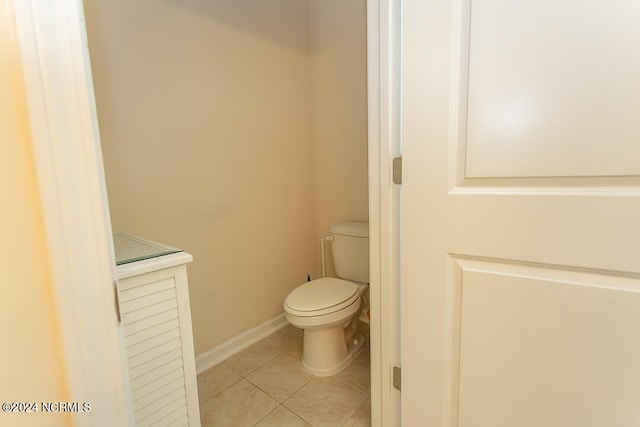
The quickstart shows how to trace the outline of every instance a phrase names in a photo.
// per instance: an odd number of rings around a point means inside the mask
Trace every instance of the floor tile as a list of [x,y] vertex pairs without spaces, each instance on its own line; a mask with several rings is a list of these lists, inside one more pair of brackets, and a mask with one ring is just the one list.
[[302,369],[300,362],[302,351],[303,331],[289,325],[198,376],[198,388],[202,427],[217,426],[300,427],[321,426],[370,427],[370,370],[369,343],[365,341],[365,348],[347,368],[335,376],[322,378],[312,376]]
[[282,404],[314,426],[325,425],[339,426],[352,416],[368,396],[332,377],[315,377]]
[[252,426],[278,406],[278,403],[256,387],[247,381],[243,379],[209,400],[200,407],[202,427],[235,427]]
[[257,424],[254,426],[259,427],[313,427],[295,414],[283,406],[279,406],[270,413]]
[[243,377],[221,363],[211,368],[197,376],[197,381],[199,401],[201,405],[230,386],[239,381]]
[[289,325],[269,336],[264,340],[279,348],[283,351],[299,359],[302,357],[303,330],[290,325]]
[[339,373],[335,375],[335,378],[346,384],[351,386],[364,393],[369,393],[370,387],[370,358],[368,348],[365,348],[352,362],[349,366]]
[[313,377],[304,371],[299,360],[286,353],[281,353],[261,367],[249,374],[246,378],[248,380],[277,401],[282,402],[303,386],[307,382]]
[[247,375],[267,362],[282,351],[278,348],[270,344],[264,340],[262,340],[224,361],[223,364],[237,373],[243,376]]
[[345,427],[371,427],[371,410],[370,399],[367,398],[360,406],[356,411],[342,426]]

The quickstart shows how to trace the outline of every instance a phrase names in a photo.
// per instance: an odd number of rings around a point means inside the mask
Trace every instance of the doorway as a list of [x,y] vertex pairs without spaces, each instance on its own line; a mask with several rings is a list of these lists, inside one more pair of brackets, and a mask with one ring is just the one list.
[[[95,150],[99,143],[85,42],[83,11],[76,1],[61,0],[45,4],[32,1],[15,2],[16,25],[21,41],[26,84],[29,89],[29,112],[34,122],[47,124],[34,133],[34,148],[38,162],[44,209],[48,217],[49,247],[60,257],[53,260],[55,266],[67,266],[67,260],[75,260],[71,268],[56,268],[56,291],[58,300],[67,302],[68,310],[61,310],[60,315],[69,369],[69,397],[74,400],[90,400],[98,405],[106,395],[92,393],[91,384],[104,384],[116,401],[103,404],[110,409],[108,414],[95,411],[96,416],[111,417],[113,424],[127,424],[123,420],[130,416],[122,400],[126,393],[122,369],[117,362],[123,360],[121,352],[106,353],[93,342],[114,342],[107,348],[118,349],[119,327],[114,327],[112,280],[115,276],[112,255],[107,248],[112,246],[110,228],[100,152]],[[398,58],[388,53],[394,51],[387,39],[399,28],[386,25],[391,7],[386,2],[369,1],[368,5],[370,112],[370,170],[372,242],[372,260],[381,269],[372,273],[372,396],[372,425],[381,425],[380,418],[388,420],[390,395],[390,347],[381,343],[395,335],[388,319],[390,299],[381,300],[380,286],[389,279],[389,268],[385,266],[391,254],[380,249],[392,240],[389,225],[386,177],[390,169],[388,159],[392,153],[388,147],[380,148],[380,141],[398,143],[384,131],[391,108],[387,94],[392,90],[387,83],[389,65]],[[73,328],[63,326],[76,324],[82,318],[84,335]],[[81,371],[75,369],[79,364],[95,366]],[[86,283],[96,283],[96,288],[87,293]],[[88,219],[78,223],[77,218]]]

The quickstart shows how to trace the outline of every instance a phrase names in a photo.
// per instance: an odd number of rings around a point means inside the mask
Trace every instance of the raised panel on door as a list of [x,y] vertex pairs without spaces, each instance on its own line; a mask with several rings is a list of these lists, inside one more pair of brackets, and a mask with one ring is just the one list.
[[454,427],[581,427],[640,426],[640,276],[640,119],[640,8],[633,0],[589,1],[405,0],[403,8],[403,44],[402,333],[402,425],[428,425]]
[[623,276],[611,272],[563,269],[557,266],[526,264],[505,260],[456,257],[451,258],[451,279],[446,285],[453,296],[446,319],[447,329],[452,335],[451,342],[459,343],[450,352],[451,408],[452,426],[518,426],[522,427],[579,425],[585,427],[630,425],[628,420],[640,420],[640,365],[640,324],[637,317],[640,304],[640,278]]
[[640,174],[640,163],[637,158],[636,146],[640,140],[640,79],[640,57],[637,53],[640,36],[637,2],[628,0],[578,2],[569,0],[549,1],[526,1],[484,0],[467,3],[470,10],[462,22],[466,47],[460,54],[467,56],[467,71],[466,176],[480,178],[509,177],[636,176]]

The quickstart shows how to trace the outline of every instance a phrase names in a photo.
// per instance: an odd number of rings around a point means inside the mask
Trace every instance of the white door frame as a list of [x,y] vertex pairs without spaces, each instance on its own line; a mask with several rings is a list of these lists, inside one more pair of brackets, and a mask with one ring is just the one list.
[[368,60],[369,156],[369,208],[370,242],[371,349],[371,420],[373,426],[395,426],[400,424],[400,394],[392,385],[393,366],[400,366],[400,187],[392,183],[392,159],[401,154],[400,124],[400,2],[392,0],[368,0],[367,5]]
[[99,426],[133,425],[124,352],[124,341],[121,324],[117,320],[114,286],[115,268],[110,220],[103,169],[82,1],[78,0],[9,0],[4,2],[12,10],[22,63],[32,140],[42,204],[52,280],[68,393],[63,399],[73,402],[90,402],[92,411],[88,414],[78,414],[74,420],[77,426]]
[[[115,276],[112,235],[82,0],[7,0],[14,13],[16,30],[20,45],[34,151],[36,159],[65,365],[70,401],[92,402],[92,416],[78,416],[76,425],[134,425],[125,362],[122,328],[116,319],[114,286]],[[399,210],[400,190],[391,180],[391,160],[400,153],[399,77],[400,3],[393,0],[367,0],[368,52],[369,158],[369,201],[371,260],[371,366],[372,426],[399,426],[400,394],[392,388],[392,368],[400,362]]]

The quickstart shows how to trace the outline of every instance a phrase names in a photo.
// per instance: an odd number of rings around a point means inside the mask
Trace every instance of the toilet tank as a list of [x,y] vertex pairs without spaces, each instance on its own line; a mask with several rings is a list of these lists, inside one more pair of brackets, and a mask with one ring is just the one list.
[[336,224],[330,227],[330,233],[334,239],[331,246],[335,271],[338,277],[348,280],[365,283],[369,283],[369,252],[368,223],[356,222],[349,222]]

